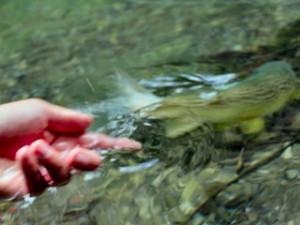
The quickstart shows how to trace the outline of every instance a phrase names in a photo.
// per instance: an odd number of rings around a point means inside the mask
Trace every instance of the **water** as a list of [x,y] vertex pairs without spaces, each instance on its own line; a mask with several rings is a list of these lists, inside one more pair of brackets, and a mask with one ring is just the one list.
[[[300,5],[297,0],[279,1],[247,1],[225,2],[220,0],[204,1],[136,1],[132,0],[118,1],[95,0],[91,1],[17,1],[3,1],[0,7],[1,18],[0,29],[0,103],[31,97],[40,97],[55,103],[95,114],[96,122],[92,129],[100,129],[114,135],[131,135],[134,119],[110,117],[111,108],[106,100],[112,96],[112,76],[116,69],[124,70],[160,96],[193,86],[192,82],[166,84],[165,80],[155,80],[159,77],[171,78],[177,75],[210,74],[208,75],[235,73],[241,79],[259,64],[276,59],[282,59],[291,63],[295,71],[299,72],[299,32],[296,28],[300,18]],[[299,147],[293,146],[291,152],[292,157],[280,158],[223,191],[221,189],[236,178],[236,162],[224,166],[210,165],[201,170],[195,165],[202,160],[192,150],[204,143],[197,139],[187,157],[191,161],[181,160],[191,137],[179,140],[171,145],[168,141],[161,150],[159,138],[152,134],[149,139],[158,149],[150,149],[137,155],[129,153],[124,154],[116,153],[106,155],[107,162],[104,167],[94,172],[78,176],[67,186],[50,190],[38,198],[15,204],[2,206],[3,216],[0,221],[9,224],[205,224],[288,224],[299,224],[299,208],[292,200],[300,199],[297,189],[299,182],[298,169]],[[299,129],[299,120],[295,113],[299,106],[295,103],[284,111],[292,114],[296,122],[292,123],[283,119],[284,115],[277,115],[269,120],[270,127],[283,125],[295,130]],[[250,147],[245,153],[250,162],[257,148],[262,152],[279,147],[268,143],[270,147]],[[230,146],[225,153],[232,158],[240,155],[239,148]],[[278,135],[268,134],[280,143],[287,140],[288,135]],[[114,130],[114,123],[119,124],[123,125]],[[206,141],[211,137],[204,136]]]

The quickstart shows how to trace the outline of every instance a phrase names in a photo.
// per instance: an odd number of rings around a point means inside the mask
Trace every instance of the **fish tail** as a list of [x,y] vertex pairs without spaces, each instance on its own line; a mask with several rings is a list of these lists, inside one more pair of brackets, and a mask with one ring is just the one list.
[[121,105],[122,103],[124,107],[128,108],[132,111],[136,111],[137,110],[148,106],[159,102],[163,99],[159,97],[150,92],[143,87],[135,80],[126,73],[120,70],[116,71],[116,80],[118,91],[119,98],[118,96],[118,98]]

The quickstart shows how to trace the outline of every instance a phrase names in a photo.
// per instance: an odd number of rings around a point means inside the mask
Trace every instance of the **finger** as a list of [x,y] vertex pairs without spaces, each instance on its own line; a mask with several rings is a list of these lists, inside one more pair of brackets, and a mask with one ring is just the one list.
[[80,133],[84,131],[92,122],[93,119],[91,115],[84,114],[68,109],[48,103],[47,102],[45,106],[48,118],[48,127],[51,131],[61,133]]
[[39,140],[35,142],[30,146],[30,149],[34,154],[37,158],[41,166],[45,167],[45,168],[49,174],[53,181],[55,185],[62,184],[64,184],[69,181],[71,176],[69,167],[67,165],[61,155],[58,151],[43,140]]
[[17,151],[16,159],[19,164],[24,176],[26,185],[28,190],[27,191],[27,192],[32,194],[37,195],[41,193],[49,186],[47,182],[45,180],[40,171],[40,166],[37,159],[32,153],[29,146],[25,146]]
[[75,148],[69,152],[66,158],[67,163],[69,166],[79,170],[88,171],[93,170],[100,166],[101,163],[100,156],[96,153],[87,149],[79,147],[77,147]]
[[50,131],[44,130],[42,136],[43,139],[48,143],[52,143],[56,138],[56,136],[52,133]]
[[82,147],[90,149],[96,148],[109,149],[118,149],[125,148],[129,149],[138,150],[142,148],[142,146],[139,142],[126,138],[115,138],[108,136],[104,134],[94,133],[88,133],[81,135],[78,140],[79,143]]

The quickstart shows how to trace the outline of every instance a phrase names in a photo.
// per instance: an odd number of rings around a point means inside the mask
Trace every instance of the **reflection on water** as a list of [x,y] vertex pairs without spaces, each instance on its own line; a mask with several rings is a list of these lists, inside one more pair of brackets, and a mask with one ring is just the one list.
[[0,8],[2,17],[0,35],[0,85],[1,91],[0,102],[29,97],[41,97],[56,103],[73,107],[95,114],[96,122],[93,128],[115,135],[131,136],[145,142],[145,150],[139,153],[123,152],[99,152],[105,159],[104,166],[97,171],[76,176],[67,186],[49,190],[41,196],[16,204],[4,204],[0,206],[3,215],[0,220],[9,224],[141,224],[145,225],[164,224],[300,224],[299,203],[300,197],[298,193],[300,149],[298,143],[287,147],[282,145],[291,143],[299,130],[300,119],[298,102],[289,105],[283,110],[267,118],[266,132],[249,140],[235,132],[222,134],[208,125],[176,140],[163,138],[162,130],[158,121],[141,121],[133,115],[117,116],[120,110],[108,101],[100,101],[112,96],[112,75],[116,69],[125,70],[158,95],[163,96],[186,89],[201,88],[215,84],[194,74],[227,74],[228,82],[232,83],[231,72],[243,79],[255,67],[265,62],[279,59],[289,61],[299,77],[299,32],[296,28],[300,18],[300,6],[297,0],[279,1],[250,1],[228,2],[213,0],[201,4],[197,1],[136,1],[130,0],[113,2],[93,0],[88,2],[80,0],[71,2],[54,0],[46,3],[42,1],[35,2],[27,1],[4,1]]

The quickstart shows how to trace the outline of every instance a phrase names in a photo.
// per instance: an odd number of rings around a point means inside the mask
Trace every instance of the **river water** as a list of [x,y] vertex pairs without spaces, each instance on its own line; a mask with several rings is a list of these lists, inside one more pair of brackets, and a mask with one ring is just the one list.
[[[96,121],[91,129],[105,132],[117,136],[142,137],[134,133],[136,118],[115,116],[122,108],[110,105],[110,99],[116,95],[113,78],[116,70],[125,71],[150,90],[161,96],[167,95],[175,89],[183,89],[198,84],[190,80],[194,74],[214,75],[235,74],[241,79],[246,76],[256,67],[266,62],[278,59],[288,61],[299,76],[300,50],[299,45],[300,3],[296,0],[257,0],[225,1],[217,0],[189,1],[167,0],[162,1],[132,0],[117,1],[99,0],[5,1],[0,6],[1,19],[0,24],[0,103],[32,97],[39,97],[58,104],[94,114]],[[175,141],[161,141],[164,145],[137,154],[116,152],[112,153],[100,152],[105,158],[104,167],[96,171],[76,176],[69,184],[64,187],[50,189],[40,197],[34,198],[28,197],[21,203],[2,203],[0,221],[4,224],[140,224],[144,225],[165,224],[299,224],[300,218],[299,193],[300,169],[298,144],[293,144],[279,157],[268,161],[245,177],[236,174],[236,163],[221,164],[220,156],[198,168],[197,163],[205,161],[207,157],[194,152],[205,146],[210,152],[221,151],[231,159],[241,156],[236,146],[210,147],[215,138],[215,131],[201,131],[190,136],[186,136]],[[281,149],[282,145],[290,143],[290,133],[275,136],[276,142],[251,145],[245,154],[250,162],[264,159],[271,151]],[[282,126],[288,118],[282,114],[292,115],[294,121],[287,126],[296,134],[300,125],[298,112],[299,106],[297,102],[288,106],[286,110],[269,119],[271,124]],[[182,158],[186,157],[186,146],[190,145],[192,139],[192,159],[186,167],[182,167]],[[146,130],[138,131],[153,143],[158,133],[156,129],[150,133]]]

